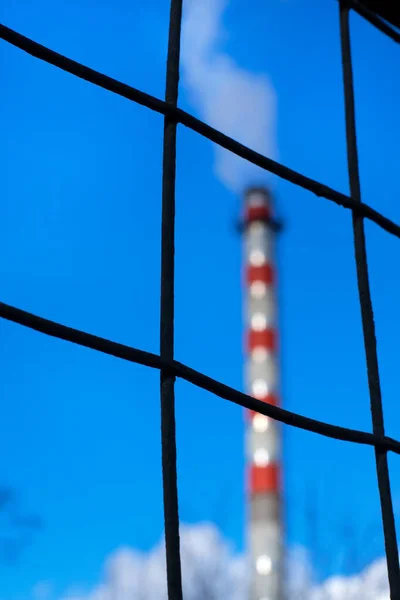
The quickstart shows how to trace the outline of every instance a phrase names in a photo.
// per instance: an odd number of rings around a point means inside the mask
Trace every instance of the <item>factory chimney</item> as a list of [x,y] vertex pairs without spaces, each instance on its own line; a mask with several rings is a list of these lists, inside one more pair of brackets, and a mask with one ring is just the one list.
[[[275,405],[279,404],[279,373],[277,355],[278,336],[277,331],[277,304],[274,247],[276,233],[279,227],[272,217],[272,200],[270,192],[264,187],[247,189],[245,193],[244,224],[243,228],[245,247],[244,257],[245,291],[245,370],[246,392],[261,401]],[[282,577],[283,544],[281,490],[281,469],[280,465],[281,443],[280,424],[267,417],[251,411],[246,411],[247,480],[246,484],[248,547],[250,558],[250,600],[283,600]]]

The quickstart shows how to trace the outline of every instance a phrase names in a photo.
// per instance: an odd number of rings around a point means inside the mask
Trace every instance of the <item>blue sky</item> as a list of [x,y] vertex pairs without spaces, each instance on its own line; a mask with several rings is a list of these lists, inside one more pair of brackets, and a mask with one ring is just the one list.
[[[151,351],[158,352],[162,117],[31,58],[3,42],[0,46],[0,108],[2,184],[0,231],[1,300],[68,325]],[[55,340],[0,321],[0,344],[2,416],[0,423],[1,480],[18,488],[24,508],[41,513],[47,526],[16,567],[2,567],[2,599],[24,598],[36,581],[51,579],[59,589],[76,581],[95,582],[104,558],[122,543],[147,551],[159,540],[162,530],[158,373]],[[278,209],[287,226],[279,241],[283,403],[288,409],[349,427],[370,428],[370,417],[349,213],[284,181],[274,180]],[[277,156],[282,163],[347,194],[347,181],[337,2],[326,0],[317,7],[312,0],[255,1],[251,12],[245,0],[234,0],[224,13],[224,50],[246,71],[267,75],[277,94]],[[242,328],[241,241],[234,229],[242,201],[215,176],[213,145],[180,126],[178,136],[176,279],[176,358],[235,387],[242,388]],[[318,547],[321,574],[355,569],[383,554],[373,451],[285,428],[285,480],[288,542]],[[168,3],[91,0],[72,0],[60,2],[17,0],[1,8],[1,22],[49,47],[160,98],[164,92]],[[187,522],[213,520],[240,551],[244,546],[243,417],[241,409],[182,382],[177,382],[177,425],[181,519]],[[363,200],[400,223],[397,180],[400,82],[394,76],[398,63],[398,47],[355,15],[352,19],[358,133]],[[397,275],[400,244],[372,224],[366,226],[388,436],[399,437],[397,394],[400,284]],[[397,457],[389,457],[396,510],[400,513],[400,472]],[[344,542],[350,536],[357,547],[352,566],[341,559]],[[179,105],[199,115],[183,85]],[[365,545],[366,530],[373,532]]]

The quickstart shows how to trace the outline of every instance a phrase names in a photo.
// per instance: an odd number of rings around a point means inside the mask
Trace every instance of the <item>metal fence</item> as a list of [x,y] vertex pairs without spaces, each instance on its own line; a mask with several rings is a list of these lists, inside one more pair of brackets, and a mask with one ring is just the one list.
[[[0,38],[37,58],[89,82],[151,109],[164,115],[164,131],[162,189],[161,317],[160,322],[160,355],[152,354],[65,326],[0,302],[0,317],[51,336],[129,361],[160,370],[162,463],[168,600],[182,600],[176,455],[174,388],[175,378],[179,377],[222,398],[286,424],[332,438],[374,447],[391,600],[400,600],[400,579],[399,560],[387,457],[389,450],[400,455],[400,441],[385,436],[373,310],[370,291],[364,225],[364,219],[369,219],[389,233],[400,238],[400,227],[361,201],[356,132],[349,21],[349,13],[353,9],[396,43],[400,43],[400,32],[359,2],[351,0],[339,0],[339,10],[346,130],[347,153],[350,196],[343,194],[255,152],[178,108],[178,92],[182,11],[182,0],[171,0],[165,102],[67,58],[29,39],[5,26],[0,24]],[[259,401],[174,360],[174,253],[176,133],[178,122],[255,165],[350,210],[352,214],[357,277],[368,377],[373,433],[345,428],[311,419]]]

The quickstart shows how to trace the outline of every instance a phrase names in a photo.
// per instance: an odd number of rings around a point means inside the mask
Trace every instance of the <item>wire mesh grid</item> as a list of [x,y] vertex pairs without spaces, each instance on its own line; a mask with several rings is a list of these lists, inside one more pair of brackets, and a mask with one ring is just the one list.
[[[361,201],[361,196],[356,131],[349,19],[350,10],[355,11],[395,42],[400,44],[400,32],[356,0],[339,0],[339,12],[346,132],[347,155],[350,197],[253,151],[186,112],[178,108],[178,98],[182,12],[182,0],[171,0],[170,12],[165,101],[161,100],[65,57],[0,24],[0,38],[35,57],[82,79],[164,115],[163,169],[162,174],[161,306],[160,331],[160,355],[153,354],[74,329],[0,302],[0,317],[51,336],[160,371],[162,466],[168,600],[182,600],[182,594],[176,452],[174,383],[177,376],[226,400],[286,424],[335,439],[374,447],[391,600],[400,600],[400,580],[399,559],[387,456],[388,451],[400,454],[400,442],[385,435],[373,309],[370,290],[364,227],[364,219],[368,219],[400,239],[400,226]],[[322,197],[351,210],[360,308],[361,312],[373,429],[373,433],[341,427],[312,419],[260,401],[174,360],[175,175],[176,169],[176,131],[179,123],[255,165]]]

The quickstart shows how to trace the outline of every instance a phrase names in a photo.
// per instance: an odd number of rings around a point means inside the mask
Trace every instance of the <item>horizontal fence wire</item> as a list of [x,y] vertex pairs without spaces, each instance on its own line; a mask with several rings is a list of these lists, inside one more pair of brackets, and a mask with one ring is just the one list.
[[[384,438],[385,432],[380,379],[373,309],[369,279],[364,224],[363,216],[353,211],[352,218],[357,280],[362,323],[373,429],[373,433]],[[358,153],[356,133],[355,106],[349,16],[349,0],[339,0],[339,14],[345,113],[347,157],[350,188],[352,198],[357,202],[361,203],[361,194]],[[390,594],[391,598],[398,600],[400,596],[400,576],[398,548],[388,465],[387,452],[380,448],[375,448],[375,458],[386,556],[387,560]]]
[[380,17],[364,6],[363,4],[356,0],[351,0],[353,1],[349,2],[350,7],[362,17],[392,40],[399,44],[400,42],[400,32],[393,27],[388,23]]
[[[341,41],[350,197],[254,151],[177,107],[179,77],[182,0],[171,0],[165,102],[72,60],[0,24],[0,38],[39,59],[93,84],[164,115],[164,134],[162,204],[161,303],[160,318],[160,355],[133,348],[55,322],[0,302],[0,317],[50,336],[63,340],[125,360],[160,370],[161,424],[164,512],[166,544],[168,600],[182,600],[176,448],[174,384],[176,376],[217,396],[291,426],[334,439],[372,446],[375,452],[391,600],[400,600],[400,576],[398,550],[392,502],[387,455],[389,451],[400,455],[400,442],[385,435],[373,312],[369,282],[364,226],[364,219],[368,219],[396,237],[400,237],[400,226],[361,201],[355,122],[354,97],[349,26],[349,10],[352,9],[395,42],[400,43],[400,33],[357,0],[339,0],[339,14]],[[174,360],[174,259],[176,140],[176,128],[179,123],[253,164],[336,204],[352,211],[357,277],[364,338],[373,426],[373,433],[346,428],[315,420],[260,401]]]
[[[386,436],[381,437],[368,432],[342,427],[315,420],[271,404],[267,404],[206,375],[175,360],[171,363],[164,361],[159,355],[138,349],[69,327],[35,315],[31,313],[0,302],[0,318],[7,320],[52,337],[79,345],[95,351],[154,369],[161,369],[221,398],[229,401],[242,407],[262,414],[287,425],[318,434],[334,439],[381,448],[400,455],[400,441]],[[194,415],[196,406],[194,404]]]

